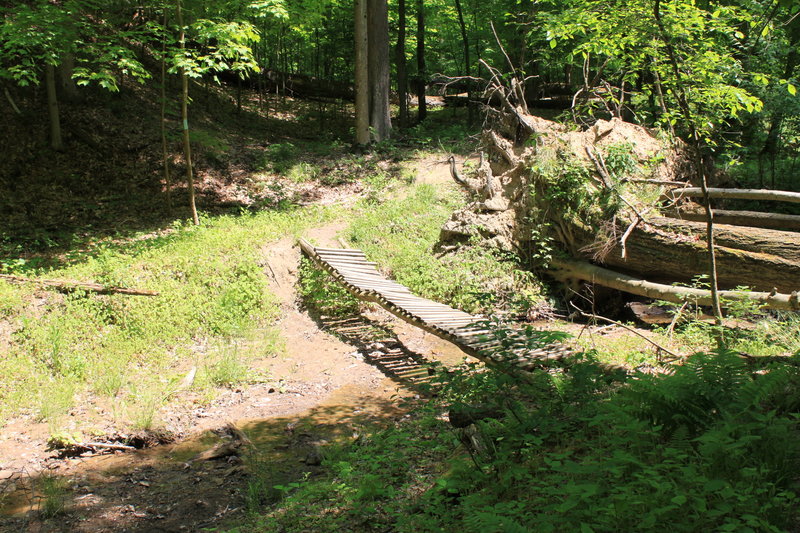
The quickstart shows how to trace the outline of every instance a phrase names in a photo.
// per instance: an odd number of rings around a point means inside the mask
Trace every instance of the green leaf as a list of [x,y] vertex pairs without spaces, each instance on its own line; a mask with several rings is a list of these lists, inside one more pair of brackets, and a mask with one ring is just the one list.
[[787,89],[790,94],[794,96],[796,95],[797,91],[796,87],[793,84],[789,83],[787,85]]
[[552,39],[551,41],[550,39],[550,48],[553,49],[557,46],[557,41],[556,39]]
[[686,503],[687,499],[685,495],[678,495],[669,500],[673,503],[677,505],[682,505]]

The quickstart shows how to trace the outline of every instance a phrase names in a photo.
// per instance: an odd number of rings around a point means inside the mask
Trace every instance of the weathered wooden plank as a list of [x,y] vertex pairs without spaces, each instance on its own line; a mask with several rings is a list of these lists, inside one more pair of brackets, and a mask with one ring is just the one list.
[[[486,351],[503,345],[499,340],[487,338],[490,330],[476,324],[485,322],[485,318],[471,315],[446,305],[413,295],[407,288],[382,276],[375,267],[376,263],[368,262],[361,250],[349,249],[317,249],[301,238],[300,245],[303,252],[319,266],[334,276],[350,293],[363,300],[377,303],[393,315],[423,330],[454,343],[466,353],[492,364],[497,364],[507,371],[510,363],[522,370],[536,366],[535,359],[555,357],[562,357],[561,350],[555,348],[549,352],[544,347],[541,355],[525,348],[512,347],[499,357]],[[378,359],[394,372],[400,373],[408,364],[400,351],[395,358],[381,355]],[[418,370],[411,364],[409,372]],[[529,361],[533,355],[534,362]]]

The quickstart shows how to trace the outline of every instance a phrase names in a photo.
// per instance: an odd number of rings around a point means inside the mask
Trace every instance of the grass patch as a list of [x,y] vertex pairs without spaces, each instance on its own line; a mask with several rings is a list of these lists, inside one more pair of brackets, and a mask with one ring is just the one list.
[[[276,317],[279,309],[267,289],[267,278],[259,264],[261,247],[281,237],[295,235],[307,228],[333,219],[337,212],[334,208],[310,208],[248,215],[205,218],[199,227],[177,224],[172,231],[152,237],[142,236],[126,242],[100,241],[83,253],[73,253],[71,266],[43,273],[42,277],[97,281],[103,283],[159,291],[158,297],[105,296],[75,293],[65,296],[49,291],[37,291],[38,305],[26,305],[32,294],[28,288],[0,283],[0,316],[13,326],[9,351],[0,361],[0,420],[29,408],[38,408],[42,415],[49,413],[36,402],[48,395],[54,381],[79,392],[86,389],[111,397],[123,397],[147,412],[157,409],[142,396],[142,391],[160,389],[159,394],[166,394],[163,381],[176,380],[182,362],[198,360],[214,339],[239,339]],[[233,362],[235,358],[229,356],[213,363],[215,377],[208,382],[222,384],[241,379],[242,371]],[[134,416],[137,427],[150,425],[149,415]],[[264,349],[279,349],[275,341]]]
[[465,203],[463,196],[451,189],[438,189],[426,184],[410,187],[407,197],[389,200],[377,206],[367,203],[350,225],[347,237],[351,244],[365,251],[366,255],[386,269],[393,278],[416,294],[472,312],[492,313],[501,310],[524,314],[530,306],[541,300],[541,287],[530,272],[521,269],[515,257],[501,254],[475,244],[462,246],[450,253],[438,255],[433,250],[439,239],[440,228],[453,211]]
[[39,511],[43,519],[49,519],[54,518],[64,513],[66,506],[69,487],[67,480],[64,477],[49,475],[42,475],[38,480],[39,498]]
[[[325,474],[301,482],[260,517],[234,531],[395,531],[400,532],[657,531],[667,522],[671,531],[783,531],[796,523],[798,483],[792,467],[800,457],[797,415],[800,405],[794,391],[800,383],[800,369],[784,365],[755,376],[734,353],[697,354],[671,375],[637,375],[621,385],[608,383],[590,361],[573,367],[569,372],[538,372],[530,384],[519,383],[500,373],[465,369],[442,377],[444,389],[401,422],[354,444],[332,450],[324,463]],[[442,412],[458,404],[498,407],[504,415],[479,421],[465,429],[454,429],[442,420]]]

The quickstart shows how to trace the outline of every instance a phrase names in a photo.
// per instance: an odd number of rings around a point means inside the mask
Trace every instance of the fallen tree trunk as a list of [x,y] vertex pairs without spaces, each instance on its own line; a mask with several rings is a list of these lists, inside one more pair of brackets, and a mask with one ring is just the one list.
[[[717,223],[722,224],[788,231],[800,231],[800,216],[776,213],[749,211],[739,211],[714,209],[714,218]],[[666,212],[667,215],[689,221],[700,221],[704,220],[705,216],[703,212],[691,210],[671,210]]]
[[[795,203],[800,203],[800,193],[787,191],[756,189],[737,189],[715,188],[708,188],[709,197],[713,199],[733,199],[762,200]],[[688,187],[690,188],[675,189],[671,190],[670,194],[673,198],[686,197],[702,197],[702,190],[698,187]]]
[[[464,175],[463,181],[476,181],[475,190],[490,189],[492,194],[480,197],[452,216],[442,229],[442,238],[464,242],[475,237],[504,250],[513,251],[536,260],[560,251],[574,260],[591,260],[633,280],[648,280],[667,288],[675,281],[685,285],[710,271],[706,224],[660,216],[661,200],[670,192],[668,183],[692,174],[680,145],[664,144],[646,129],[617,119],[598,122],[586,131],[569,131],[561,125],[505,107],[503,112],[494,112],[495,128],[483,133],[484,148],[490,155],[491,173]],[[722,224],[717,220],[715,255],[718,287],[730,290],[742,287],[765,294],[778,294],[766,304],[793,308],[788,299],[800,288],[800,233]],[[800,192],[710,189],[711,197],[800,200]],[[669,299],[667,289],[647,287],[655,298]],[[700,195],[700,188],[682,187],[673,194]],[[649,296],[631,289],[630,282],[617,289]],[[530,142],[528,131],[535,132],[535,142]],[[704,299],[703,291],[690,295]]]
[[[655,283],[597,266],[587,262],[561,259],[552,259],[550,273],[558,281],[582,280],[596,283],[611,288],[640,296],[677,303],[688,301],[695,302],[700,305],[711,305],[711,293],[707,290]],[[796,311],[800,309],[797,290],[790,294],[722,290],[720,294],[723,306],[733,302],[750,301],[771,309]]]
[[[718,221],[715,225],[715,237],[718,245],[758,253],[775,255],[789,261],[800,263],[800,233],[794,232],[729,225]],[[696,222],[667,217],[648,218],[647,223],[663,230],[703,238],[705,234],[705,224]]]
[[[800,254],[800,234],[780,232],[760,236],[742,235],[729,231],[722,233],[726,237],[716,245],[718,279],[721,287],[731,289],[743,286],[759,291],[775,290],[787,293],[800,289],[800,263],[797,259]],[[622,258],[620,242],[616,242],[607,254],[599,259],[602,264],[629,272],[645,278],[668,282],[674,281],[689,282],[699,274],[708,272],[705,236],[701,234],[687,234],[679,231],[674,223],[671,228],[652,226],[635,228],[626,243],[626,257]],[[596,236],[588,233],[585,237],[587,244],[591,244]],[[783,234],[787,234],[786,241],[780,241]],[[763,245],[763,250],[759,250],[759,245]],[[766,233],[772,230],[759,230]]]
[[11,275],[0,274],[0,279],[16,283],[30,283],[64,292],[84,291],[99,294],[120,294],[142,296],[157,296],[160,294],[155,291],[108,286],[95,283],[73,281],[55,280],[45,280],[28,278]]

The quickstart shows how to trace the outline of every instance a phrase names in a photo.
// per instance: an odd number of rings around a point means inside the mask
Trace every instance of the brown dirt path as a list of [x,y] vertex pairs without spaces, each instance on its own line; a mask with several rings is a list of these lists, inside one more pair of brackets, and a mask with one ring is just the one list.
[[[45,451],[46,427],[19,420],[6,427],[0,445],[0,531],[56,532],[193,531],[241,518],[246,511],[248,482],[258,479],[267,488],[319,473],[326,443],[358,439],[366,426],[385,424],[404,416],[403,401],[419,398],[416,386],[430,376],[423,365],[434,360],[447,364],[460,363],[466,355],[450,344],[396,320],[381,310],[372,310],[363,317],[332,323],[317,322],[298,306],[295,290],[300,253],[290,238],[264,247],[263,266],[272,279],[272,289],[281,303],[282,311],[278,326],[286,344],[286,355],[258,360],[255,366],[276,380],[267,383],[244,386],[225,392],[208,407],[164,409],[160,416],[168,428],[189,428],[191,434],[177,443],[129,452],[60,459]],[[204,453],[238,442],[224,426],[231,420],[254,442],[256,451],[243,463],[245,445],[226,456],[211,460],[192,460]],[[317,228],[305,235],[325,246],[338,246],[336,235],[346,225],[342,221]],[[47,501],[60,508],[56,517],[46,519],[41,512]],[[55,478],[66,481],[49,499],[42,496],[48,486],[59,485]],[[375,331],[383,332],[376,340]]]

